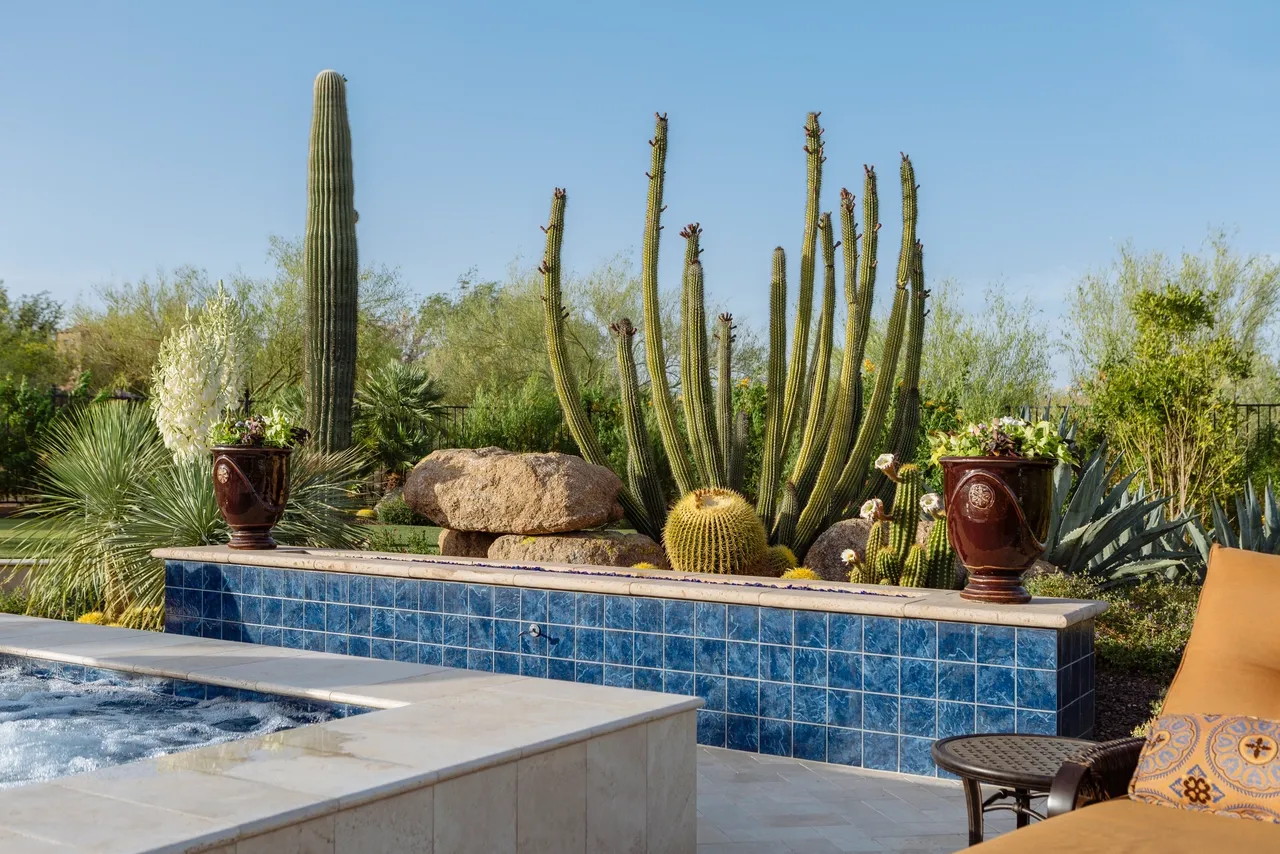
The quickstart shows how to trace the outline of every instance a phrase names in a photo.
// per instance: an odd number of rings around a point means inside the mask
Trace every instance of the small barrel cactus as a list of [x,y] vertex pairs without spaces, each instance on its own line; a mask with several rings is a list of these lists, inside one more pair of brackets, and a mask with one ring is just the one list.
[[791,549],[783,545],[775,545],[767,548],[756,571],[758,574],[769,577],[785,577],[785,573],[798,567],[798,561]]
[[788,580],[821,580],[816,572],[806,567],[795,567],[782,574],[781,578]]
[[707,488],[693,491],[679,500],[669,513],[663,534],[663,542],[673,568],[678,571],[726,574],[752,574],[760,566],[768,548],[767,537],[764,527],[753,507],[737,492],[723,488]]

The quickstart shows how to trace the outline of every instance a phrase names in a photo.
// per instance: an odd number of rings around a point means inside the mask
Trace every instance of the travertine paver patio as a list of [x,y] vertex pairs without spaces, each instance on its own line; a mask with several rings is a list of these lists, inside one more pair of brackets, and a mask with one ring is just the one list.
[[[841,766],[706,747],[698,747],[698,854],[821,854],[825,852],[918,852],[928,854],[959,851],[968,845],[964,796],[959,784]],[[987,817],[987,839],[1013,828],[1013,817],[1006,812]]]

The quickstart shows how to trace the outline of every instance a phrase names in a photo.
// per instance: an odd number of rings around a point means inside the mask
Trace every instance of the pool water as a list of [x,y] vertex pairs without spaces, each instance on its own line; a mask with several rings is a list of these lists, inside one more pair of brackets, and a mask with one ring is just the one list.
[[337,709],[287,698],[230,691],[222,696],[197,684],[131,677],[106,671],[84,671],[84,681],[33,667],[3,662],[0,666],[0,789],[247,737],[257,736],[329,719],[343,712]]

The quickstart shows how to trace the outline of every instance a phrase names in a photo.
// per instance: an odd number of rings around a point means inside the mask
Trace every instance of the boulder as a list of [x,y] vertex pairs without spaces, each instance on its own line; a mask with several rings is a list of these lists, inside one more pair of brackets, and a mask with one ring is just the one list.
[[486,532],[460,531],[443,527],[440,532],[438,540],[439,556],[478,558],[487,558],[489,548],[500,535]]
[[503,534],[544,534],[577,531],[596,527],[622,518],[622,510],[617,499],[623,483],[610,469],[588,463],[580,457],[558,453],[515,453],[494,447],[478,449],[452,449],[435,451],[417,464],[407,478],[403,493],[406,504],[435,524],[454,530]]
[[497,538],[488,551],[489,560],[513,562],[558,563],[599,566],[630,567],[638,563],[649,563],[662,568],[670,568],[665,553],[660,545],[643,534],[600,531],[538,536],[505,535]]

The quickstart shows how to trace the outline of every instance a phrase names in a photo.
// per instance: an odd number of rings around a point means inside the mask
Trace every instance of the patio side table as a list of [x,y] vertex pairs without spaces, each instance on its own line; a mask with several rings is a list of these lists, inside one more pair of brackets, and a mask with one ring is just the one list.
[[[1015,813],[1017,828],[1025,827],[1031,818],[1044,819],[1044,815],[1030,807],[1033,796],[1048,793],[1054,777],[1064,761],[1096,743],[1090,741],[1061,737],[1037,735],[992,734],[956,736],[941,739],[932,744],[932,757],[937,766],[960,777],[965,790],[969,829],[969,845],[975,845],[983,841],[984,813],[1007,810]],[[984,801],[980,787],[983,783],[998,787],[997,792]]]

